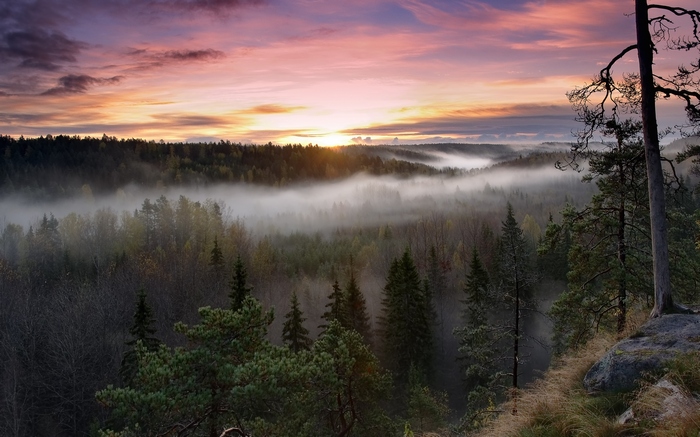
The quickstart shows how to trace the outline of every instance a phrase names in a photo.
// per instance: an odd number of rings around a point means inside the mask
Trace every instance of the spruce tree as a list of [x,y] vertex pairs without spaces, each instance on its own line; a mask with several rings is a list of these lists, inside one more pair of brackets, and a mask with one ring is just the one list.
[[502,297],[511,316],[512,325],[509,326],[512,342],[512,358],[511,385],[515,396],[519,385],[520,365],[522,360],[521,353],[521,340],[523,335],[522,318],[522,311],[525,307],[530,286],[535,282],[534,273],[531,266],[529,248],[522,231],[515,218],[512,205],[508,202],[506,219],[502,223],[500,243],[499,264],[500,272]]
[[338,280],[335,279],[332,286],[332,293],[328,296],[329,302],[324,306],[328,309],[322,314],[322,319],[326,322],[318,327],[325,331],[332,321],[337,320],[339,324],[347,329],[348,323],[348,319],[346,297],[339,285]]
[[241,308],[245,299],[251,293],[251,287],[248,287],[246,282],[247,278],[247,272],[240,255],[239,254],[234,265],[234,270],[233,277],[229,285],[231,290],[229,296],[232,310],[237,310]]
[[146,293],[143,288],[138,291],[138,298],[135,311],[133,318],[133,324],[130,328],[131,340],[125,343],[130,349],[125,353],[121,363],[119,373],[125,385],[129,385],[132,381],[138,371],[139,363],[138,347],[142,347],[147,351],[155,351],[159,346],[161,341],[154,337],[156,329],[152,326],[155,322],[152,309],[146,301]]
[[210,260],[209,265],[212,266],[215,270],[219,270],[223,267],[224,261],[223,254],[221,249],[218,245],[218,241],[215,235],[214,241],[214,245],[210,253]]
[[395,258],[391,265],[384,290],[382,326],[384,359],[388,368],[394,372],[399,386],[404,388],[408,382],[409,372],[412,365],[424,378],[429,379],[433,344],[431,324],[428,318],[429,308],[426,295],[419,275],[408,248],[407,248],[401,258]]
[[372,343],[372,335],[370,323],[370,318],[367,310],[366,301],[362,293],[357,284],[351,262],[350,275],[344,294],[347,318],[347,328],[357,331],[368,345]]
[[481,261],[478,251],[474,247],[464,290],[465,298],[462,302],[466,306],[462,316],[463,326],[454,329],[454,334],[459,342],[459,359],[461,363],[466,390],[467,408],[462,420],[462,428],[468,430],[478,427],[483,420],[494,414],[490,407],[494,405],[497,393],[497,386],[504,374],[498,363],[500,356],[495,352],[499,338],[499,328],[489,324],[488,315],[488,309],[493,297],[490,292],[490,283],[488,275]]
[[309,336],[309,331],[303,326],[303,322],[307,319],[303,317],[303,313],[301,310],[296,292],[293,292],[291,298],[291,309],[285,316],[285,321],[283,327],[282,340],[294,353],[304,350],[309,350],[313,342]]

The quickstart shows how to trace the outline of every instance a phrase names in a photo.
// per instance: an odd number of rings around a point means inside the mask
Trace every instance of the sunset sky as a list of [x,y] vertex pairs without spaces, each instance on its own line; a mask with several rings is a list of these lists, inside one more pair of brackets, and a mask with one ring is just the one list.
[[[0,134],[34,136],[50,134],[131,137],[171,141],[227,140],[246,143],[293,143],[329,145],[358,143],[568,141],[577,125],[564,93],[586,82],[617,53],[634,42],[633,0],[539,0],[533,1],[397,0],[0,0]],[[662,122],[673,123],[682,111],[678,104],[662,108]],[[659,71],[673,67],[679,62],[662,51],[656,60]],[[616,72],[636,67],[636,53],[624,58]],[[696,0],[681,0],[672,3],[693,8]]]

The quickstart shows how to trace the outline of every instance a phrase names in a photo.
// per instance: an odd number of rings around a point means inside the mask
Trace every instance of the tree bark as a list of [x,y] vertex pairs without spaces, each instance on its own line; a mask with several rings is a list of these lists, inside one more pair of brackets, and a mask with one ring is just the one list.
[[641,109],[649,194],[653,261],[654,285],[654,307],[650,316],[657,317],[672,310],[673,306],[670,281],[667,230],[663,179],[656,114],[655,101],[656,94],[653,76],[653,45],[649,29],[648,7],[647,0],[635,0],[635,15],[641,92]]
[[[627,312],[626,303],[626,282],[627,277],[626,254],[627,249],[625,228],[626,224],[626,207],[625,203],[627,194],[625,172],[626,166],[619,162],[618,166],[620,190],[619,189],[620,200],[618,214],[618,239],[617,243],[618,257],[621,269],[620,278],[618,285],[618,309],[617,332],[622,334],[626,325],[626,316]],[[623,146],[622,141],[618,141],[618,150],[622,156],[623,150]]]

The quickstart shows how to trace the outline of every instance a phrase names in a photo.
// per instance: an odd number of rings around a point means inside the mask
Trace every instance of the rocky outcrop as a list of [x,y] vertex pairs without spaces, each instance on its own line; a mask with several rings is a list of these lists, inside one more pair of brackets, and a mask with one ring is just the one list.
[[628,338],[619,342],[611,349],[589,370],[584,379],[584,386],[589,392],[612,391],[628,391],[637,388],[639,381],[645,373],[654,373],[662,370],[666,362],[681,354],[700,350],[700,315],[694,314],[669,314],[649,321]]
[[700,402],[690,393],[683,388],[677,385],[668,379],[664,378],[639,393],[633,405],[620,416],[617,421],[618,424],[638,423],[643,420],[650,420],[655,422],[659,422],[686,418],[697,412],[700,407]]

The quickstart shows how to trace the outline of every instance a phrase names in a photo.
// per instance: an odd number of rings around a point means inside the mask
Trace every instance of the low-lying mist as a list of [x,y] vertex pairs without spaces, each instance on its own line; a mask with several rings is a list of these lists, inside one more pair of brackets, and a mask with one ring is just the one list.
[[89,193],[77,198],[47,202],[30,202],[18,197],[0,199],[0,219],[6,223],[15,223],[27,227],[38,222],[45,213],[60,219],[71,213],[90,215],[100,209],[108,208],[115,212],[139,210],[146,198],[154,201],[162,195],[173,202],[183,195],[192,201],[214,200],[221,206],[227,219],[241,220],[252,233],[266,233],[274,229],[281,232],[327,232],[347,226],[372,226],[390,223],[398,224],[413,220],[425,213],[445,211],[477,199],[481,203],[490,200],[503,205],[503,194],[513,191],[526,192],[552,190],[564,197],[568,191],[580,185],[580,174],[573,172],[563,172],[549,165],[535,168],[500,168],[468,173],[453,177],[423,177],[399,178],[390,176],[378,177],[359,174],[340,181],[327,183],[311,183],[278,188],[246,184],[214,185],[196,188],[184,188],[142,189],[134,185],[121,188],[109,196],[93,196]]

